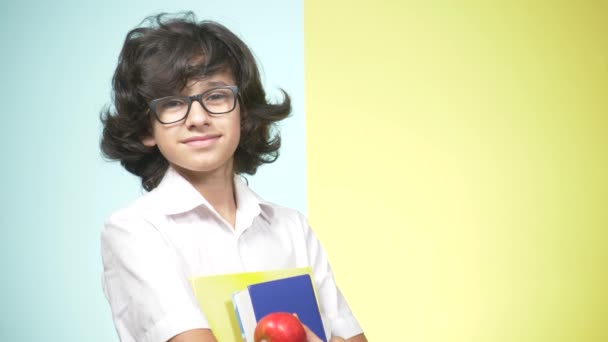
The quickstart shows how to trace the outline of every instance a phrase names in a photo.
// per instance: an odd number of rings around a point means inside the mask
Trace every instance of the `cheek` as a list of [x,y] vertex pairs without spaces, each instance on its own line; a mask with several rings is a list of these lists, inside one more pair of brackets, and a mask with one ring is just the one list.
[[174,147],[174,143],[177,138],[176,127],[168,127],[170,126],[165,127],[161,126],[162,127],[155,126],[153,130],[154,139],[157,146],[163,155],[166,155],[167,153],[171,153],[171,151]]
[[240,142],[241,132],[242,127],[241,124],[241,120],[240,115],[233,123],[231,129],[234,133],[232,134],[237,143]]
[[235,125],[236,136],[238,136],[240,141],[240,137],[242,132],[240,131],[242,130],[241,121],[239,120],[237,120],[237,123]]
[[233,153],[234,153],[240,144],[241,138],[240,126],[236,128],[235,132],[236,133],[232,135],[231,144],[232,145],[231,148]]

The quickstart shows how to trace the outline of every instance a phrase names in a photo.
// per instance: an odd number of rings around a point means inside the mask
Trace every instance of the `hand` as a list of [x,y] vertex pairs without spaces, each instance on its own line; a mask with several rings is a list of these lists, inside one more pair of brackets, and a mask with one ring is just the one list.
[[[306,333],[307,341],[308,342],[322,342],[322,340],[317,336],[304,324],[302,324]],[[330,341],[331,342],[344,342],[345,340],[339,337],[332,337]]]

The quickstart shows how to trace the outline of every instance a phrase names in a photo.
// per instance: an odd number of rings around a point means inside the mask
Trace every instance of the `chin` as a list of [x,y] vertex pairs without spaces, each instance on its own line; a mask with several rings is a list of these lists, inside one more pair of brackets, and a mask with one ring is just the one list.
[[194,173],[199,174],[224,173],[232,174],[234,171],[232,162],[228,163],[223,163],[219,162],[215,163],[211,162],[206,162],[204,163],[192,163],[185,165],[173,165],[176,169],[190,174]]

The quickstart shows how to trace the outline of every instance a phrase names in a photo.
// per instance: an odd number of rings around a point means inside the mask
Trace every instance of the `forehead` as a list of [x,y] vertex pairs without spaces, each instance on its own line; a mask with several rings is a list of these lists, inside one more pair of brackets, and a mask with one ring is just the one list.
[[235,80],[233,75],[230,70],[225,69],[213,73],[208,75],[192,78],[187,81],[185,86],[181,93],[184,94],[188,94],[200,92],[211,88],[224,86],[231,85],[235,85]]

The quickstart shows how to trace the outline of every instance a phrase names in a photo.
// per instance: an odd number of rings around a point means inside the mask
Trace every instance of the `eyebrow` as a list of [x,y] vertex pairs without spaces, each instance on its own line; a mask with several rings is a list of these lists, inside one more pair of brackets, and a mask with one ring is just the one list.
[[[206,81],[204,78],[200,80],[207,90],[217,87],[221,87],[231,85],[221,80]],[[186,87],[176,96],[188,96],[185,92],[188,87]]]
[[224,86],[228,85],[228,84],[222,81],[211,81],[206,84],[209,86],[213,86],[211,87],[220,86]]

